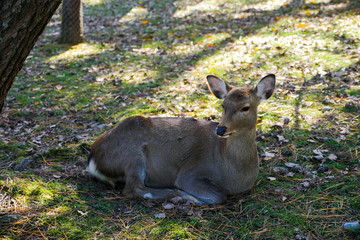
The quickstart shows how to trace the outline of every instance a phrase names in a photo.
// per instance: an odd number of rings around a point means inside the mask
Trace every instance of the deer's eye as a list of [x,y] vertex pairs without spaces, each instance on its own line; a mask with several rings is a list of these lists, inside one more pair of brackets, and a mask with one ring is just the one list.
[[250,107],[248,106],[244,107],[240,110],[243,112],[245,112],[249,111]]

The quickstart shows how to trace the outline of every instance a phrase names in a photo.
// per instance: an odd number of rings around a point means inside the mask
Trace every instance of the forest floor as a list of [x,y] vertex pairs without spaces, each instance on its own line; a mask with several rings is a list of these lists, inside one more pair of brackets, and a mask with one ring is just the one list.
[[[12,87],[0,118],[0,239],[88,239],[93,238],[140,239],[360,239],[360,231],[344,229],[344,223],[360,221],[360,145],[359,120],[360,106],[360,3],[356,0],[195,0],[144,0],[140,1],[108,0],[84,0],[84,19],[86,43],[70,46],[56,44],[60,29],[60,11],[56,13],[23,66]],[[257,138],[260,161],[260,172],[257,182],[250,192],[230,197],[224,204],[216,206],[146,200],[121,196],[121,186],[113,188],[91,178],[85,170],[89,147],[99,135],[126,117],[140,114],[147,116],[187,116],[218,121],[221,113],[221,102],[211,95],[205,83],[205,76],[212,73],[237,86],[253,86],[269,72],[277,75],[277,87],[273,96],[260,105]]]

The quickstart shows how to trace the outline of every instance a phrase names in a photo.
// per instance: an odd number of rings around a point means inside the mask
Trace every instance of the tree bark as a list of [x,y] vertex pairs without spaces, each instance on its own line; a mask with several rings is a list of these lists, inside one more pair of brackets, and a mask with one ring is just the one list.
[[35,44],[36,41],[43,31],[60,4],[62,0],[1,0],[0,3],[0,113],[2,109],[8,92],[17,74],[21,69],[26,58]]
[[80,43],[84,41],[83,27],[83,23],[82,4],[81,0],[63,0],[62,7],[62,15],[61,30],[61,34],[59,42],[65,44],[76,44]]

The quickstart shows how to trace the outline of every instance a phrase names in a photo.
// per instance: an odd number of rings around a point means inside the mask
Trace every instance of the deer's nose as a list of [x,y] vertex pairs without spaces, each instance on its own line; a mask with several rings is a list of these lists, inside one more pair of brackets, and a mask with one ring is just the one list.
[[226,133],[226,127],[224,127],[218,126],[216,130],[217,135],[222,136]]

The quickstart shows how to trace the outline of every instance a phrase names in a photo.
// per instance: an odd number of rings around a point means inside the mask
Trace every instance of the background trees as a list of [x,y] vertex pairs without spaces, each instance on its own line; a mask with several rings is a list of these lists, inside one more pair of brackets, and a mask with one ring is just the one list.
[[69,44],[76,44],[84,41],[83,28],[82,4],[81,0],[63,0],[62,7],[62,16],[61,31],[61,35],[59,41],[60,43]]

